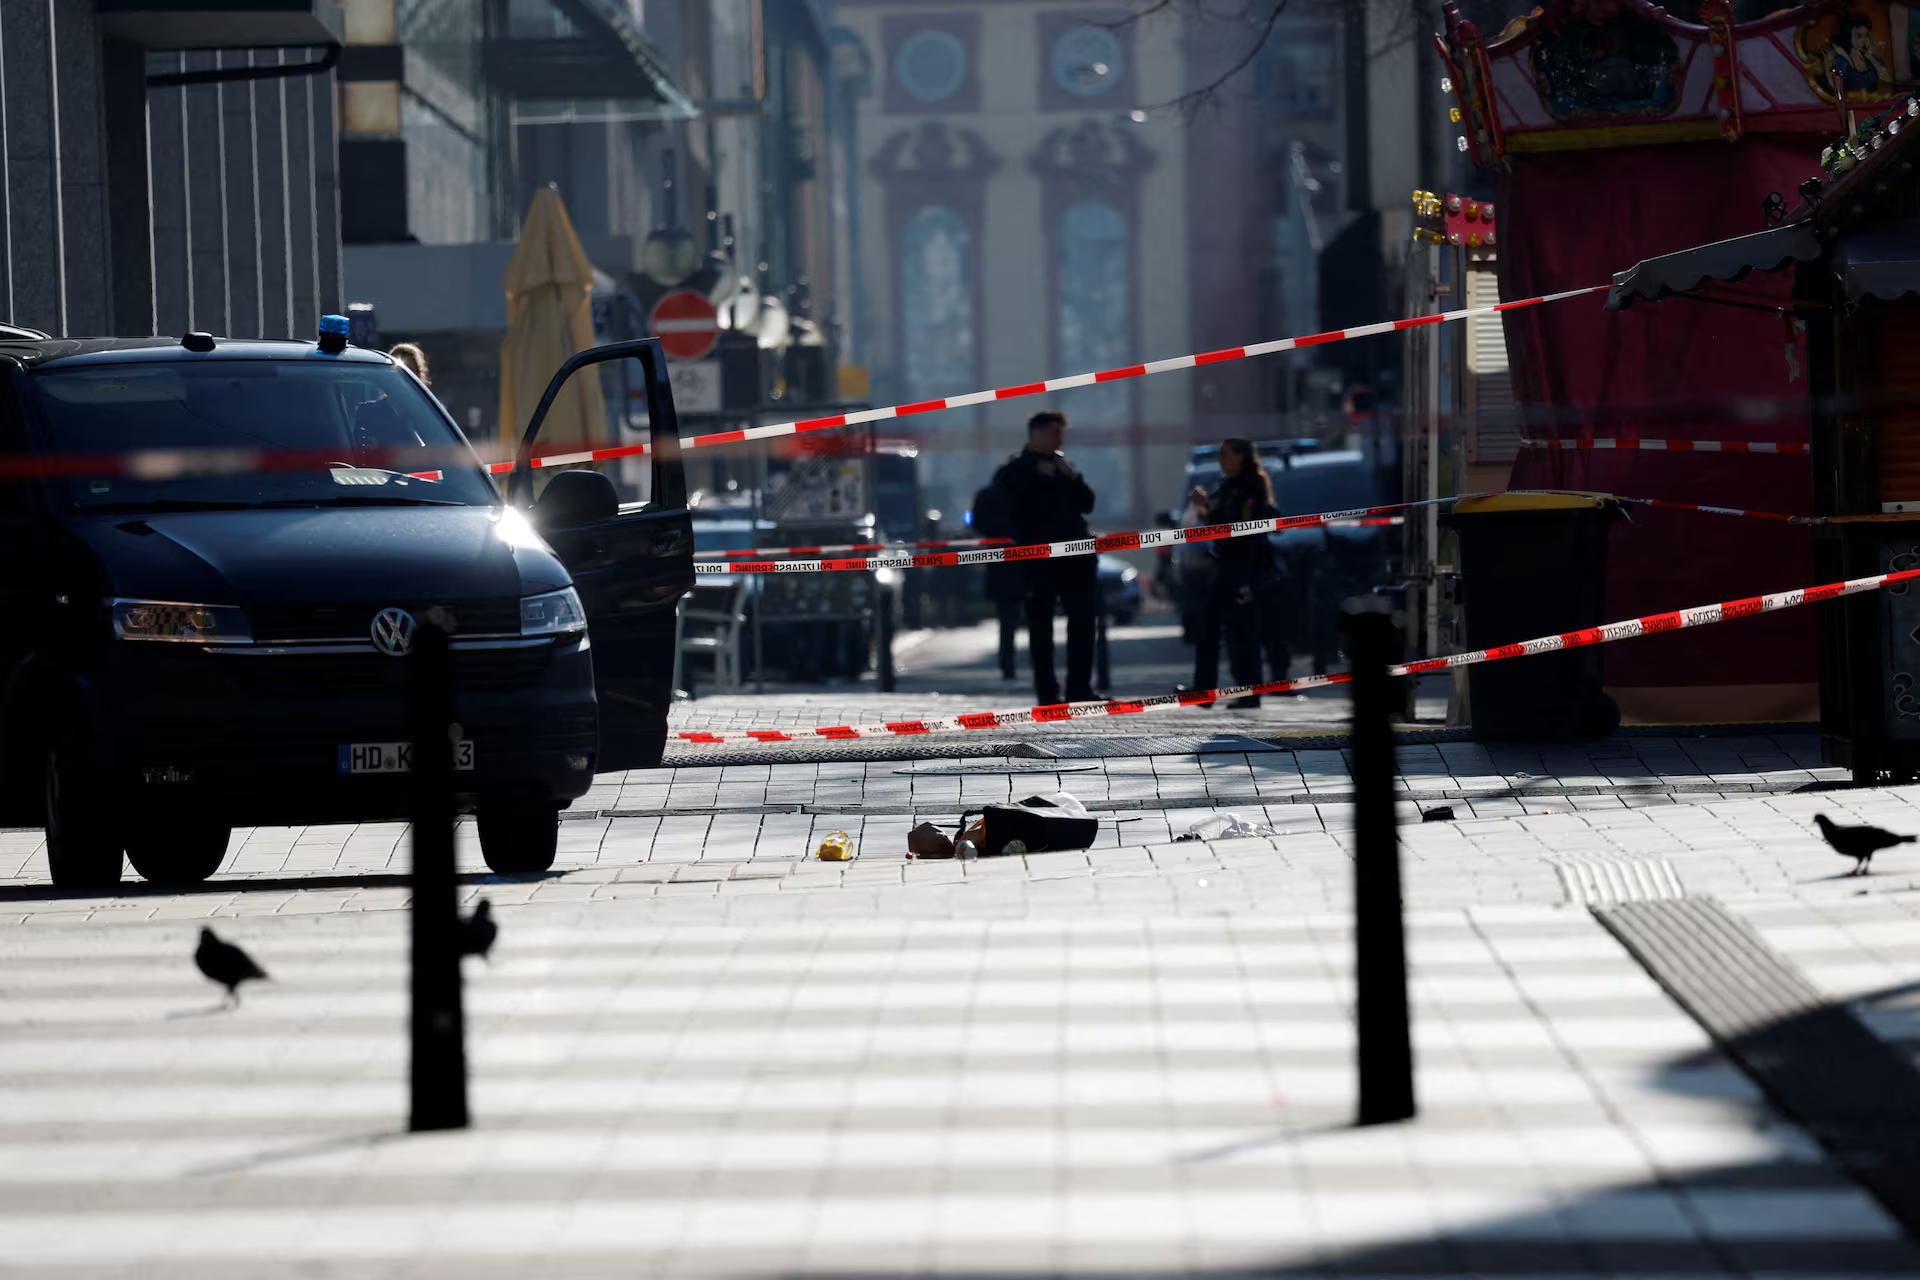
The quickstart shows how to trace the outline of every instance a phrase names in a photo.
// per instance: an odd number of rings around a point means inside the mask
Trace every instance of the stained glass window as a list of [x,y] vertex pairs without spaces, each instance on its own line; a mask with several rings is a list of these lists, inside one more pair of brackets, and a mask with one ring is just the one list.
[[[1125,222],[1113,206],[1088,200],[1069,207],[1062,218],[1059,243],[1059,333],[1063,372],[1082,372],[1126,362],[1130,324],[1130,276]],[[1083,415],[1103,404],[1123,418],[1129,389],[1118,383],[1080,391]]]
[[1068,29],[1055,39],[1050,57],[1050,66],[1056,82],[1064,91],[1077,97],[1097,96],[1119,82],[1123,71],[1123,50],[1112,30],[1096,25],[1081,25]]
[[911,398],[921,400],[973,390],[976,378],[973,293],[974,251],[969,230],[958,214],[943,206],[928,206],[916,212],[906,225],[902,248],[901,279],[906,380]]
[[[1094,199],[1070,206],[1060,221],[1060,371],[1073,374],[1130,363],[1133,326],[1133,273],[1127,250],[1127,223],[1114,206]],[[1068,445],[1104,510],[1125,510],[1131,500],[1130,451],[1115,439],[1111,443]],[[1133,388],[1126,382],[1110,382],[1065,392],[1059,406],[1076,428],[1122,428],[1133,421]]]
[[[1118,210],[1103,202],[1085,201],[1069,206],[1062,218],[1058,241],[1059,263],[1058,331],[1062,373],[1081,373],[1127,364],[1131,358],[1131,276],[1126,224]],[[1072,390],[1060,396],[1060,406],[1076,427],[1119,428],[1131,423],[1131,383],[1117,382]],[[1129,500],[1127,465],[1130,451],[1116,444],[1072,449],[1106,510],[1122,509]]]
[[915,34],[902,43],[896,55],[895,70],[902,86],[917,99],[926,102],[940,101],[957,92],[966,81],[967,47],[949,31],[925,30]]

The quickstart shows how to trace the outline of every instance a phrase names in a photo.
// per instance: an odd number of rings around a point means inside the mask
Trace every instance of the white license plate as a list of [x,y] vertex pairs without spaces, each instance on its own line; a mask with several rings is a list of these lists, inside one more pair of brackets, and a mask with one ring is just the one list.
[[[338,772],[342,774],[387,774],[412,772],[412,744],[401,742],[341,744],[338,749]],[[469,739],[454,743],[454,766],[456,770],[471,771],[474,767],[474,743]]]

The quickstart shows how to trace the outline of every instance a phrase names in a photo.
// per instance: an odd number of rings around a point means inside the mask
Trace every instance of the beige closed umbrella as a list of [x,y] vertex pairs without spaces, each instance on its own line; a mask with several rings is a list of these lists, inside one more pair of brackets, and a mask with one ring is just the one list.
[[[507,457],[512,457],[553,374],[571,356],[594,345],[590,292],[594,274],[556,189],[549,187],[537,191],[504,278],[508,320],[507,336],[501,350],[500,430]],[[564,384],[544,423],[536,446],[540,453],[554,452],[558,446],[604,443],[606,436],[606,410],[597,372],[591,368],[579,371]]]

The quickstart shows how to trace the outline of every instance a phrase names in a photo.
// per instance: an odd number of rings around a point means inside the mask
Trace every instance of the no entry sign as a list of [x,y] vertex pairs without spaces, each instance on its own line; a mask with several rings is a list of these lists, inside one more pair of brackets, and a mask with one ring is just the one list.
[[717,343],[719,329],[716,310],[703,295],[687,290],[676,290],[665,295],[654,307],[649,320],[653,334],[659,338],[669,358],[681,360],[698,360],[710,354]]

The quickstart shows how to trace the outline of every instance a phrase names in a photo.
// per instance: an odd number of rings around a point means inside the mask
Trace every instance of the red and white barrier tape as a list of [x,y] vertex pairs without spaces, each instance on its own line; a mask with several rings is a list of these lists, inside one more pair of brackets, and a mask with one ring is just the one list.
[[[683,449],[787,436],[1125,380],[1511,311],[1607,291],[1611,285],[1598,285],[1529,298],[1288,338],[901,405],[680,438]],[[151,449],[99,455],[18,456],[0,459],[0,478],[125,475],[153,479],[198,474],[218,474],[325,467],[339,456],[311,451],[245,448],[241,449]],[[650,451],[645,442],[536,456],[532,467],[549,468],[641,456]],[[422,451],[415,450],[382,459],[418,468]],[[491,475],[512,472],[514,461],[483,464]],[[465,451],[445,450],[450,461]],[[377,465],[378,460],[368,457],[362,465]]]
[[[755,730],[720,732],[681,731],[676,738],[692,744],[791,742],[907,737],[934,733],[1021,726],[1152,713],[1244,697],[1297,691],[1352,682],[1350,673],[1331,674],[1137,699],[1072,703],[908,721],[815,728],[809,731]],[[1591,646],[1641,636],[1716,624],[1879,589],[1894,583],[1920,580],[1920,568],[1657,614],[1476,651],[1392,666],[1389,673],[1399,676],[1451,669],[1506,659]]]
[[[1806,525],[1823,523],[1822,518],[1573,490],[1509,490],[1503,494],[1473,493],[1370,508],[1173,529],[1116,533],[1085,539],[1028,545],[985,547],[970,551],[916,554],[906,549],[883,549],[883,554],[840,558],[806,557],[805,552],[833,553],[842,548],[766,548],[765,559],[732,561],[699,560],[694,563],[695,574],[712,575],[848,572],[1003,563],[1023,563],[1271,534],[1288,529],[1320,526],[1341,527],[1403,523],[1406,517],[1384,513],[1493,496],[1540,496],[1609,499],[1629,504]],[[746,556],[746,552],[720,552],[713,555]],[[856,551],[870,548],[847,546],[845,550]]]
[[921,549],[958,549],[1009,544],[1013,541],[1008,538],[974,538],[970,539],[932,540],[900,544],[888,543],[872,543],[758,548],[742,550],[719,550],[707,554],[730,558],[770,557],[788,555],[838,555],[857,552],[882,551],[909,551]]
[[[836,555],[867,551],[906,552],[921,549],[964,549],[988,546],[1010,546],[1013,540],[1006,538],[981,538],[974,539],[934,540],[903,544],[883,544],[879,543],[757,548],[750,550],[722,550],[705,553],[730,559]],[[1404,524],[1405,516],[1378,516],[1349,519],[1338,519],[1328,522],[1333,527],[1396,526]]]
[[696,574],[712,576],[833,572],[866,572],[882,569],[925,568],[977,564],[1018,563],[1079,557],[1115,551],[1138,550],[1269,534],[1297,528],[1392,523],[1405,517],[1388,517],[1386,513],[1492,495],[1471,494],[1342,511],[1181,528],[1122,532],[1081,539],[1019,546],[993,546],[961,551],[883,554],[844,558],[765,559],[736,561],[698,560],[692,565]]
[[1782,513],[1653,499],[1636,498],[1595,494],[1628,504],[1658,508],[1724,515],[1808,526],[1824,524],[1827,520],[1823,517],[1791,515]]
[[1604,450],[1718,453],[1805,455],[1811,451],[1808,443],[1787,441],[1765,441],[1759,442],[1658,438],[1603,437],[1590,439],[1568,438],[1522,438],[1521,445],[1528,448],[1574,450]]
[[[680,438],[682,448],[692,448],[750,441],[860,424],[1059,391],[1204,366],[1510,311],[1607,291],[1611,285],[1599,285],[1508,302],[1377,323],[1230,348],[901,405]],[[645,452],[645,446],[630,445],[564,454],[551,454],[535,461],[538,466],[557,466],[609,460]]]

